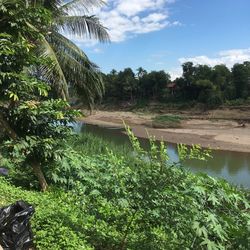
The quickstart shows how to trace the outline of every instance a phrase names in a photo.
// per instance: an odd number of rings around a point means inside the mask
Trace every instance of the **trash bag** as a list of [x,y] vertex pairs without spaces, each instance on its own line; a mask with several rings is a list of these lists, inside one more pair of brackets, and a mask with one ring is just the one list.
[[30,205],[23,201],[19,201],[14,204],[0,209],[0,246],[5,250],[27,250],[33,247],[33,237],[30,226],[30,219],[34,212],[34,208]]

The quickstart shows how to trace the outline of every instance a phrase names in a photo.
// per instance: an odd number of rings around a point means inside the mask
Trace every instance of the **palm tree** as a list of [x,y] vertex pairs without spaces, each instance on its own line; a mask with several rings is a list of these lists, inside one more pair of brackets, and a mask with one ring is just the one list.
[[106,28],[102,25],[97,17],[88,15],[88,9],[94,7],[100,6],[104,3],[100,0],[71,0],[64,3],[66,1],[58,0],[26,0],[30,5],[37,6],[38,4],[43,6],[52,12],[53,16],[53,23],[48,29],[47,35],[40,40],[37,52],[39,56],[45,57],[50,59],[52,63],[50,65],[46,65],[39,69],[39,71],[42,75],[52,86],[58,96],[65,99],[69,98],[68,90],[69,85],[75,88],[80,96],[84,97],[85,101],[91,106],[94,102],[95,98],[102,96],[104,90],[102,78],[98,67],[88,59],[87,55],[75,44],[64,35],[65,34],[72,36],[79,36],[83,38],[91,38],[104,42],[109,41],[109,36]]

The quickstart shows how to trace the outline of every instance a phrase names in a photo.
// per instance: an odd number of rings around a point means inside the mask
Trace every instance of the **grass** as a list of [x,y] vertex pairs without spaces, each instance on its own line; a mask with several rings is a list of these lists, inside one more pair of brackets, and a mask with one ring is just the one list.
[[75,210],[78,207],[72,203],[70,195],[62,191],[55,189],[56,190],[51,189],[49,192],[43,193],[36,191],[31,191],[12,185],[5,178],[0,177],[0,207],[12,204],[19,200],[23,200],[32,205],[35,209],[35,213],[32,217],[31,222],[31,226],[34,237],[34,241],[37,249],[40,250],[46,249],[51,250],[69,249],[70,250],[79,249],[88,250],[93,249],[85,242],[83,233],[76,228],[82,226],[82,222]]
[[85,155],[93,156],[107,153],[108,150],[112,149],[112,150],[115,154],[122,155],[129,155],[132,151],[131,145],[127,144],[118,145],[113,142],[109,141],[108,141],[100,137],[96,136],[91,133],[85,132],[68,141],[69,145],[71,145],[76,151],[80,152]]
[[155,128],[180,128],[181,126],[181,122],[183,119],[183,117],[176,115],[172,115],[168,114],[170,115],[159,115],[154,118],[152,122],[152,126]]

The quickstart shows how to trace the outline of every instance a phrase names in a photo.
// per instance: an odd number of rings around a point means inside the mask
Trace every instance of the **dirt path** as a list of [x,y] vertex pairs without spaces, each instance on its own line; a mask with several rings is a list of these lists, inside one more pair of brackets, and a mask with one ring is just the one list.
[[158,140],[162,139],[165,141],[173,143],[183,143],[188,145],[199,144],[204,147],[209,147],[214,149],[243,152],[250,152],[250,123],[241,128],[237,122],[228,120],[213,120],[203,119],[207,117],[198,117],[194,119],[183,120],[181,128],[175,129],[170,128],[164,129],[160,129],[152,128],[152,118],[156,115],[150,114],[127,112],[96,111],[95,113],[82,119],[85,123],[109,127],[123,127],[123,121],[131,127],[136,136],[140,137],[147,138],[146,128],[150,135],[154,135]]

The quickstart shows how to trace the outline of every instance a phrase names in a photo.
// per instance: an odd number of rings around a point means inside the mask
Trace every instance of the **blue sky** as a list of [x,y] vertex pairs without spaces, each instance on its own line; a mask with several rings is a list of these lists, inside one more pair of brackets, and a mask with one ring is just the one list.
[[99,16],[104,26],[108,27],[111,38],[111,43],[105,44],[100,44],[95,41],[87,41],[80,38],[74,38],[74,41],[87,53],[91,60],[98,64],[103,72],[110,72],[113,68],[119,70],[130,67],[134,70],[141,66],[147,70],[164,70],[172,75],[173,78],[181,74],[181,64],[186,61],[192,61],[197,64],[207,64],[212,66],[223,63],[230,67],[235,63],[250,60],[250,0],[107,0],[107,6],[103,8],[92,10],[98,16]]

